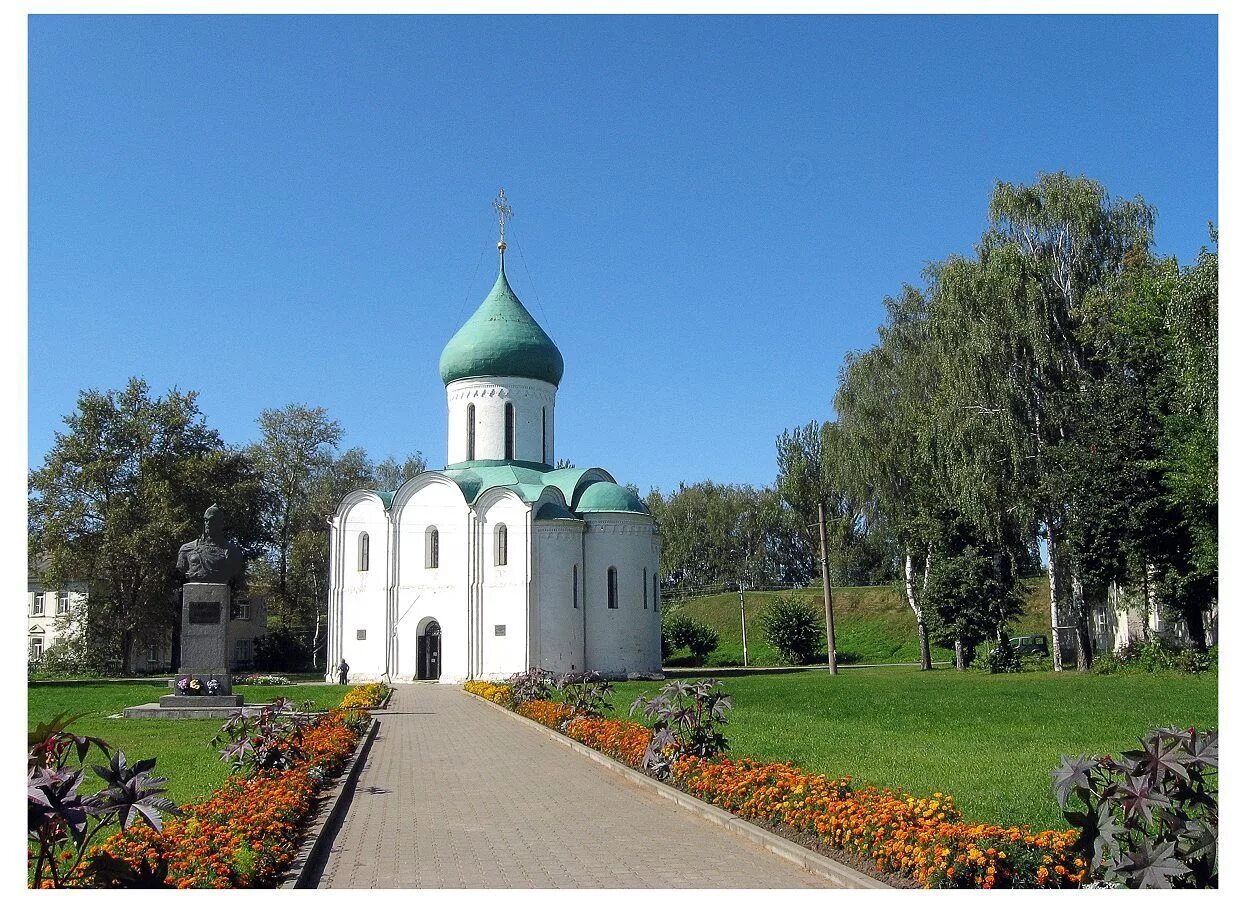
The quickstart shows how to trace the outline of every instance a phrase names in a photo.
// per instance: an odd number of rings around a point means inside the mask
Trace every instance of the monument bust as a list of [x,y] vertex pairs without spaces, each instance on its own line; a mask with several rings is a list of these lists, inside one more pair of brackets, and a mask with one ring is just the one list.
[[241,575],[243,568],[243,555],[237,547],[227,542],[224,535],[223,511],[214,504],[205,511],[203,535],[198,539],[180,546],[176,568],[192,583],[228,583]]

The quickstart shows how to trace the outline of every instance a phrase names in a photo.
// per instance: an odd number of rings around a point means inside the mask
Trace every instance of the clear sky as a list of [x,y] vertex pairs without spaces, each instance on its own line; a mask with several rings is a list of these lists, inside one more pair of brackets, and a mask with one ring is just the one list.
[[445,395],[436,370],[441,348],[492,286],[496,264],[492,199],[503,185],[514,207],[507,271],[519,296],[561,348],[567,367],[558,402],[557,454],[648,489],[707,479],[768,485],[774,478],[774,436],[786,427],[827,417],[843,354],[872,344],[885,296],[918,279],[926,262],[973,249],[995,180],[1030,181],[1042,170],[1081,172],[1158,207],[1157,249],[1190,263],[1217,217],[1217,37],[1214,17],[191,17],[38,17],[30,21],[29,463],[38,465],[82,387],[118,388],[137,373],[157,390],[196,389],[209,423],[233,444],[254,440],[259,411],[293,402],[324,406],[374,458],[420,448],[437,468],[445,463]]

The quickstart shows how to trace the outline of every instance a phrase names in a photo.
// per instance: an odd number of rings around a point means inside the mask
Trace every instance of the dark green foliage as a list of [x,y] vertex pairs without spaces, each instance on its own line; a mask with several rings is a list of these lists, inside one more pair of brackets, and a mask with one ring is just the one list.
[[[792,594],[787,594],[775,600],[767,609],[762,618],[765,635],[784,660],[798,665],[813,661],[822,645],[824,635],[823,614],[806,601]],[[838,661],[845,662],[844,653],[837,653]]]
[[718,646],[719,636],[716,630],[700,622],[678,614],[672,614],[664,618],[662,625],[663,645],[673,651],[687,647],[695,664],[703,664],[707,656]]
[[312,654],[303,635],[284,626],[272,628],[268,634],[256,637],[254,643],[255,669],[265,671],[302,672],[310,669]]
[[1006,627],[1020,611],[1020,595],[1014,571],[1009,567],[1011,560],[1007,552],[984,542],[971,525],[964,521],[956,521],[947,525],[938,545],[923,592],[923,606],[931,622],[932,636],[944,646],[953,647],[958,641],[964,650],[971,650],[987,638],[1006,640]]
[[729,745],[721,729],[733,704],[731,697],[724,693],[722,681],[703,680],[699,681],[674,681],[666,684],[651,699],[641,694],[633,701],[630,711],[634,715],[639,711],[652,726],[652,735],[642,763],[642,768],[659,779],[666,780],[675,759],[682,755],[709,757],[725,752]]
[[991,648],[987,656],[987,666],[990,673],[1018,673],[1022,671],[1022,663],[1018,651],[1008,642]]
[[89,583],[90,605],[86,617],[73,627],[83,648],[72,655],[86,670],[127,670],[134,644],[144,630],[176,627],[180,619],[179,576],[175,568],[179,545],[201,534],[203,513],[214,502],[225,510],[227,533],[248,555],[255,552],[261,540],[262,486],[254,465],[241,453],[226,446],[216,431],[207,426],[193,392],[153,396],[148,385],[136,377],[121,391],[85,390],[41,466],[30,473],[29,530],[31,559],[40,562],[44,582],[57,585],[77,580]]
[[751,585],[780,585],[806,582],[812,575],[807,538],[790,506],[785,505],[774,490],[706,482],[690,485],[681,484],[677,490],[665,496],[654,489],[645,500],[662,533],[662,570],[669,596],[691,588],[721,587],[743,581]]
[[[835,399],[844,450],[841,488],[872,527],[893,538],[907,577],[908,601],[921,626],[922,615],[971,637],[972,620],[991,621],[948,611],[950,596],[975,604],[962,586],[988,574],[969,560],[942,567],[939,558],[966,554],[943,541],[948,522],[967,522],[996,564],[994,581],[1001,586],[1033,570],[1040,540],[1046,544],[1061,619],[1077,641],[1079,668],[1088,668],[1093,657],[1089,615],[1093,603],[1105,601],[1110,587],[1148,586],[1167,615],[1184,620],[1195,645],[1205,646],[1203,619],[1218,594],[1217,361],[1218,329],[1218,254],[1205,250],[1192,268],[1152,255],[1154,211],[1140,199],[1116,198],[1090,178],[1044,173],[1030,184],[997,183],[989,207],[990,224],[972,256],[954,256],[928,267],[926,285],[886,299],[887,318],[875,347],[847,358]],[[926,555],[940,575],[943,611],[926,613],[919,589]],[[1000,594],[983,582],[977,600],[989,607]]]
[[1162,640],[1156,639],[1147,642],[1132,644],[1122,649],[1101,654],[1094,663],[1093,670],[1097,673],[1136,672],[1159,673],[1167,671],[1196,674],[1214,670],[1218,667],[1218,653],[1214,647],[1207,651],[1180,645]]
[[1061,756],[1061,765],[1051,772],[1056,797],[1069,823],[1080,831],[1079,843],[1093,873],[1108,882],[1134,888],[1205,888],[1218,886],[1218,801],[1213,779],[1218,769],[1218,732],[1170,728],[1151,731],[1143,738],[1141,748],[1123,753],[1118,759],[1110,756]]

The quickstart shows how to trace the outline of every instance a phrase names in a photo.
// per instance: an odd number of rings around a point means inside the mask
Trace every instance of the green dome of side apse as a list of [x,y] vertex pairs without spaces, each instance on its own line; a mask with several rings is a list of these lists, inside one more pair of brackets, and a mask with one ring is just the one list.
[[594,482],[586,488],[575,506],[576,513],[625,513],[650,514],[649,510],[636,495],[626,488],[611,482]]
[[507,281],[503,263],[500,267],[496,283],[481,305],[448,342],[441,355],[439,369],[444,385],[459,379],[475,377],[525,377],[559,385],[564,369],[563,358],[555,344],[517,298]]

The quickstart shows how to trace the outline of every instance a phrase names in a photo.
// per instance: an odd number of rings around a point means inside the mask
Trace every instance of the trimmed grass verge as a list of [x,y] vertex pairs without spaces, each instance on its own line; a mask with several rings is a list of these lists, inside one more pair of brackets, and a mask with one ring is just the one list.
[[[810,771],[830,775],[853,775],[853,784],[899,787],[917,796],[951,792],[967,819],[1000,824],[1029,824],[1038,829],[1067,827],[1051,791],[1049,772],[1065,753],[1116,753],[1135,746],[1146,730],[1164,725],[1218,727],[1216,674],[1188,675],[1040,673],[1005,674],[885,668],[844,670],[835,679],[821,671],[722,678],[735,703],[724,731],[731,744],[731,754],[766,761],[790,761]],[[625,715],[637,694],[651,694],[659,683],[634,681],[615,685],[614,710]]]

